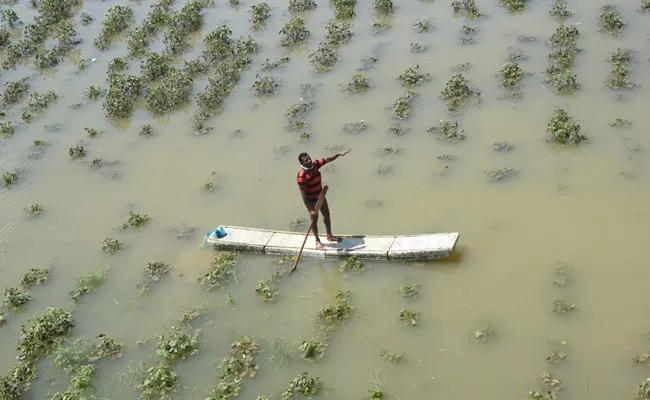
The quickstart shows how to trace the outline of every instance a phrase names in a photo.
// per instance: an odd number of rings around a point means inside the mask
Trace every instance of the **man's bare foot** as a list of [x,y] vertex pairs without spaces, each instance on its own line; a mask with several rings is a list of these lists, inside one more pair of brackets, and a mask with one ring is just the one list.
[[328,235],[327,238],[328,241],[333,242],[339,242],[343,239],[342,238],[332,235]]
[[319,250],[324,250],[324,248],[323,244],[319,241],[317,242],[316,243],[316,249]]

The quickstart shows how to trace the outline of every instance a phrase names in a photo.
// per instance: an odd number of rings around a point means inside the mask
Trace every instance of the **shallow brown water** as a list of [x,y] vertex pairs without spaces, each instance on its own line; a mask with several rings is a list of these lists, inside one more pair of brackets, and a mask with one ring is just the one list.
[[[564,382],[563,398],[594,399],[629,398],[648,371],[632,362],[631,356],[648,350],[646,284],[650,276],[646,246],[649,235],[648,134],[650,15],[637,14],[638,0],[617,2],[628,24],[621,39],[605,38],[596,30],[600,3],[570,1],[567,6],[577,14],[566,23],[581,23],[577,72],[581,89],[574,98],[557,96],[542,86],[548,48],[544,44],[558,25],[548,14],[552,2],[533,2],[521,16],[509,16],[496,4],[478,4],[488,17],[470,24],[479,28],[475,44],[461,46],[457,37],[464,20],[452,17],[448,2],[425,3],[414,0],[398,4],[392,30],[377,36],[369,29],[374,19],[371,1],[358,2],[352,43],[341,46],[335,70],[324,74],[314,73],[305,53],[290,53],[291,62],[273,73],[282,83],[279,96],[259,101],[249,90],[264,59],[283,56],[277,33],[290,17],[283,2],[272,2],[272,16],[264,31],[251,33],[249,2],[234,10],[222,1],[206,11],[202,35],[226,22],[236,37],[252,34],[262,49],[226,104],[224,113],[210,122],[216,129],[207,136],[193,136],[191,120],[196,103],[166,119],[152,119],[143,108],[115,126],[104,119],[100,100],[69,111],[92,83],[104,87],[106,63],[126,52],[124,42],[102,53],[91,46],[104,13],[114,2],[84,4],[84,9],[96,18],[94,24],[78,28],[85,40],[79,47],[82,58],[98,58],[87,70],[77,74],[72,62],[32,79],[33,90],[53,89],[61,98],[45,115],[0,144],[0,170],[27,167],[19,185],[0,192],[0,280],[9,287],[31,266],[55,265],[50,283],[32,291],[34,299],[22,314],[11,315],[0,339],[0,367],[6,371],[13,362],[20,325],[49,305],[66,306],[75,276],[104,264],[111,267],[106,283],[77,306],[75,335],[110,334],[126,343],[124,359],[99,365],[97,392],[109,399],[137,398],[131,383],[121,378],[132,362],[150,359],[152,347],[137,348],[136,341],[165,332],[186,307],[206,304],[210,321],[200,336],[201,353],[176,367],[184,386],[173,398],[201,398],[218,381],[214,363],[242,333],[261,343],[259,376],[245,381],[241,399],[253,399],[258,395],[276,396],[303,368],[319,376],[332,399],[364,398],[377,372],[388,398],[524,398],[529,389],[541,388],[537,374],[550,370]],[[194,278],[208,270],[214,251],[202,247],[204,233],[222,224],[287,230],[289,221],[305,214],[295,183],[298,152],[327,155],[335,144],[353,149],[324,174],[336,232],[380,234],[460,231],[458,254],[446,262],[424,263],[368,262],[361,276],[339,274],[336,263],[302,259],[298,273],[281,283],[278,302],[263,305],[253,291],[276,267],[268,256],[241,255],[242,279],[228,286],[236,305],[227,305],[224,291],[202,292]],[[324,360],[312,365],[296,360],[279,369],[269,361],[268,340],[289,342],[311,337],[317,312],[340,289],[351,289],[356,313],[334,336]],[[443,142],[424,130],[448,116],[438,95],[453,74],[452,65],[472,63],[466,75],[482,92],[480,105],[467,107],[458,118],[468,138],[454,145]],[[393,122],[387,107],[405,92],[395,77],[415,63],[433,78],[418,89],[409,134],[396,138],[385,130]],[[573,150],[546,144],[545,126],[555,106],[565,106],[580,122],[590,142]],[[621,102],[602,84],[610,68],[606,57],[619,46],[636,51],[631,80],[642,85]],[[286,109],[301,98],[300,84],[320,84],[308,120],[315,135],[304,144],[284,129]],[[525,51],[523,97],[519,100],[500,100],[495,77],[511,48]],[[158,259],[171,263],[175,272],[140,300],[135,286],[147,261]],[[374,87],[364,95],[348,95],[340,89],[364,58],[379,48],[379,62],[368,73]],[[399,286],[408,283],[420,283],[423,296],[410,305],[422,312],[422,323],[413,329],[400,326],[399,311],[410,304],[398,295]],[[316,48],[334,11],[321,0],[316,11],[308,13],[309,51]],[[153,217],[151,223],[137,232],[118,232],[130,206]],[[64,378],[55,390],[41,378],[55,369],[45,361],[27,398],[39,399],[68,385]],[[575,285],[560,290],[551,284],[558,261],[569,265]],[[567,340],[568,362],[555,367],[544,359],[558,340]],[[490,183],[483,170],[510,166],[521,172],[508,181]],[[102,255],[100,241],[108,235],[120,239],[128,247],[116,256]],[[562,296],[578,305],[574,314],[559,316],[552,312],[552,299]],[[27,148],[36,137],[52,143],[39,160],[27,159]],[[81,140],[89,145],[86,161],[70,161],[66,150]],[[486,344],[475,341],[473,332],[487,323],[495,325],[495,338]],[[343,124],[364,119],[370,129],[355,136],[342,133]],[[435,26],[431,33],[416,34],[411,26],[416,17],[430,18]],[[405,361],[395,365],[379,358],[380,349],[404,352]],[[169,230],[184,225],[196,227],[195,237],[180,241]],[[25,218],[23,208],[38,201],[46,211],[37,218]],[[93,156],[120,163],[93,171],[86,165]],[[31,68],[3,72],[3,82],[33,75]],[[159,134],[147,139],[137,134],[142,124],[151,122]],[[621,115],[634,123],[627,129],[609,128],[609,123]],[[411,54],[408,44],[415,41],[431,45],[426,53]],[[118,3],[134,7],[140,20],[147,14],[149,3]],[[493,152],[495,140],[513,143],[513,152]],[[205,193],[199,187],[211,178],[221,185],[214,193]],[[391,146],[401,149],[397,155],[381,156],[376,149]],[[107,131],[96,138],[86,138],[84,126]],[[375,173],[380,164],[394,166],[389,175]],[[519,34],[536,36],[537,42],[518,43]],[[52,122],[64,125],[52,134],[42,128]],[[31,19],[35,12],[20,5],[22,19]],[[383,199],[383,207],[367,207],[366,200]],[[453,153],[458,160],[446,162],[435,157]],[[196,36],[197,46],[187,57],[199,55],[201,36]],[[130,73],[139,73],[138,62],[131,62]],[[198,82],[194,95],[206,84]]]

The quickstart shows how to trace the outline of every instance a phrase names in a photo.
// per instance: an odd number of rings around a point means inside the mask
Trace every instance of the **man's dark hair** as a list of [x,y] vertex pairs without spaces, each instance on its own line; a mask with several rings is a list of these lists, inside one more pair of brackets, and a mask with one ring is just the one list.
[[298,157],[298,161],[301,162],[304,157],[308,157],[309,156],[308,153],[304,152],[300,153]]

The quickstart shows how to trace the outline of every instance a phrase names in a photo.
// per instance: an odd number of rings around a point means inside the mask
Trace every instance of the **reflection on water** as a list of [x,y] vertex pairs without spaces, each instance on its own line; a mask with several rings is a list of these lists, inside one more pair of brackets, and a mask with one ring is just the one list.
[[[646,264],[648,168],[647,103],[649,16],[637,12],[638,0],[616,3],[627,25],[621,38],[604,37],[596,30],[600,4],[568,1],[567,5],[576,15],[565,22],[580,25],[578,64],[573,69],[582,88],[574,97],[557,96],[543,84],[549,48],[545,43],[558,25],[548,14],[551,4],[531,2],[523,14],[510,16],[499,5],[478,3],[487,18],[469,22],[452,16],[449,3],[415,1],[397,4],[388,30],[376,35],[370,27],[376,20],[371,2],[357,2],[352,41],[338,48],[339,60],[330,73],[315,73],[307,57],[326,36],[325,24],[334,16],[329,2],[304,15],[311,36],[304,51],[284,52],[277,33],[291,16],[285,3],[271,2],[271,17],[263,31],[251,32],[250,3],[233,8],[222,2],[204,11],[204,24],[188,57],[200,54],[202,36],[224,22],[232,28],[234,37],[253,35],[261,50],[225,103],[224,113],[207,122],[215,129],[207,135],[195,135],[191,124],[195,103],[169,117],[153,118],[141,107],[129,119],[111,123],[104,118],[101,102],[82,97],[90,84],[106,88],[105,71],[110,60],[127,52],[123,41],[102,53],[91,45],[110,3],[85,3],[82,8],[96,18],[93,24],[77,28],[84,39],[72,61],[40,75],[25,67],[3,71],[3,82],[31,76],[32,91],[54,90],[60,97],[47,113],[0,143],[0,171],[25,168],[18,185],[0,192],[0,278],[5,287],[17,285],[18,277],[33,266],[53,265],[52,280],[34,291],[24,313],[9,314],[0,342],[0,366],[6,372],[14,361],[21,325],[48,305],[67,306],[74,278],[100,265],[111,266],[106,283],[77,304],[75,335],[109,334],[126,343],[122,360],[100,363],[95,387],[107,398],[137,398],[130,382],[117,390],[116,377],[129,371],[129,363],[152,359],[155,349],[135,343],[167,331],[187,307],[207,306],[200,353],[175,367],[183,385],[177,398],[199,398],[217,383],[216,361],[239,335],[247,334],[262,344],[257,377],[246,380],[240,397],[277,396],[301,370],[319,376],[329,394],[341,399],[366,397],[377,375],[388,397],[405,399],[494,397],[523,398],[531,389],[544,389],[538,374],[546,370],[563,381],[562,397],[600,399],[630,397],[647,372],[631,358],[647,350],[648,309],[643,297],[650,274]],[[295,184],[297,153],[307,151],[315,158],[342,146],[354,151],[324,170],[335,233],[375,235],[454,231],[462,233],[455,254],[447,260],[420,263],[368,261],[361,275],[340,273],[337,260],[302,259],[297,273],[279,280],[277,301],[264,304],[254,291],[259,281],[291,265],[276,265],[274,257],[241,254],[238,280],[216,291],[202,292],[196,280],[209,269],[215,252],[202,246],[203,234],[222,224],[285,230],[305,212]],[[353,318],[343,323],[329,341],[325,358],[311,365],[295,359],[280,368],[269,360],[272,350],[263,346],[276,338],[289,345],[313,336],[319,308],[334,302],[338,290],[352,291]],[[406,92],[396,77],[414,64],[433,78],[416,88],[406,135],[389,134],[393,103]],[[545,143],[547,121],[556,106],[565,107],[580,123],[590,142],[573,150]],[[464,74],[481,92],[481,102],[450,117],[439,95],[459,64],[470,63]],[[603,83],[610,69],[608,56],[619,47],[635,51],[629,79],[640,85],[621,101]],[[510,53],[524,52],[520,65],[526,73],[520,100],[504,100],[495,75]],[[309,141],[286,129],[288,108],[307,96],[316,105],[304,118],[311,133]],[[157,260],[172,264],[173,270],[144,297],[137,296],[146,263]],[[372,87],[364,94],[348,94],[341,89],[372,54],[378,59],[366,70]],[[249,91],[257,73],[274,76],[281,84],[277,97],[259,100]],[[426,130],[453,116],[467,137],[458,143],[445,142]],[[52,373],[63,388],[69,382],[45,361],[27,398],[40,398],[54,390],[43,377]],[[132,207],[152,217],[150,224],[133,232],[118,229]],[[563,288],[552,285],[559,261],[570,267],[572,284]],[[108,236],[122,241],[125,247],[113,257],[102,253],[100,242]],[[489,182],[485,170],[510,167],[520,172],[503,181]],[[407,307],[421,312],[419,326],[403,327],[398,314]],[[262,62],[289,54],[290,61],[273,72],[260,72]],[[420,284],[421,297],[411,300],[400,297],[399,287],[406,284]],[[87,160],[69,160],[68,149],[82,141],[88,149]],[[575,311],[558,316],[552,311],[554,298],[577,305]],[[477,29],[473,44],[460,45],[460,30],[465,23]],[[50,143],[39,158],[27,157],[35,139]],[[380,357],[381,349],[404,353],[404,361],[394,364]],[[429,33],[415,33],[415,18],[430,19],[434,27]],[[494,329],[489,341],[477,342],[474,332],[489,323]],[[150,3],[123,3],[134,8],[139,22],[148,13]],[[545,359],[554,349],[568,353],[566,361],[555,365]],[[27,219],[24,208],[38,202],[44,214]],[[362,120],[368,127],[351,135],[343,126]],[[633,121],[626,129],[609,126],[618,116]],[[77,58],[94,59],[82,73],[73,65]],[[88,166],[94,157],[117,162],[93,169]],[[15,9],[28,21],[35,12],[21,3]],[[157,134],[149,138],[137,134],[148,122]],[[509,142],[513,151],[493,151],[494,142]],[[139,74],[139,60],[128,60],[129,73]],[[415,41],[428,47],[423,53],[409,50]],[[206,78],[195,82],[194,96],[207,85]],[[88,139],[85,127],[105,132]],[[177,237],[186,227],[194,227],[193,235]],[[518,41],[521,34],[536,37],[535,42]],[[159,39],[150,48],[159,52],[164,48]],[[313,83],[313,96],[300,88]],[[201,190],[210,181],[216,190]],[[59,123],[58,131],[44,128]]]

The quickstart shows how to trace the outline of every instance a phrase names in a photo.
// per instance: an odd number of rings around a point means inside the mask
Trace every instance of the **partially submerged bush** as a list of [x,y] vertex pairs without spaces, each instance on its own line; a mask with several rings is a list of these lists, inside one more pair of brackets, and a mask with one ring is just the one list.
[[335,12],[335,18],[340,19],[348,19],[352,18],[356,15],[355,12],[356,0],[333,0],[333,5]]
[[480,91],[470,86],[468,79],[464,77],[461,73],[457,73],[447,82],[445,87],[441,93],[441,98],[447,102],[447,110],[450,112],[454,112],[469,102],[470,98],[475,98],[480,99]]
[[513,14],[515,13],[519,13],[523,12],[528,1],[529,0],[499,0],[500,5],[505,8],[511,13]]
[[368,90],[370,86],[369,81],[369,76],[360,72],[357,72],[352,75],[349,82],[345,85],[344,90],[350,93],[364,93]]
[[296,344],[300,353],[301,358],[306,361],[311,362],[320,360],[324,357],[327,346],[327,344],[315,339],[310,340],[305,340],[301,341]]
[[184,105],[188,103],[193,89],[193,79],[185,73],[174,68],[164,77],[160,81],[155,83],[149,88],[145,97],[145,108],[154,115],[160,115],[178,110]]
[[468,19],[476,19],[481,17],[485,15],[478,8],[476,4],[475,0],[454,0],[451,4],[452,11],[456,14],[463,16]]
[[399,97],[395,102],[392,107],[393,114],[393,118],[401,120],[405,120],[410,118],[411,112],[412,101],[416,95],[416,92],[410,89],[408,89],[405,95]]
[[160,360],[157,364],[153,365],[142,364],[135,373],[138,375],[138,382],[135,387],[141,392],[141,399],[167,398],[180,386],[179,377],[172,367],[166,362]]
[[270,7],[267,3],[262,1],[256,4],[251,5],[252,15],[252,23],[254,31],[260,30],[264,27],[266,22],[270,16]]
[[312,10],[318,6],[314,0],[289,0],[288,10],[291,12],[302,12]]
[[252,85],[252,89],[256,96],[271,96],[276,95],[280,86],[277,79],[271,76],[264,76],[256,75],[256,79]]
[[427,81],[431,79],[431,75],[428,73],[422,73],[419,69],[419,64],[414,66],[410,66],[402,73],[397,78],[400,82],[403,87],[413,87],[418,86]]
[[564,144],[575,145],[587,140],[586,136],[580,133],[581,129],[581,125],[574,120],[563,108],[556,108],[553,113],[548,123],[546,131],[551,134],[551,140],[560,144]]
[[336,294],[337,303],[328,305],[321,308],[318,314],[321,320],[327,324],[331,324],[351,317],[355,307],[350,306],[351,291],[338,290]]
[[22,308],[22,306],[29,302],[33,297],[25,290],[20,288],[12,287],[7,287],[4,291],[4,306],[10,311],[14,312]]
[[281,395],[281,400],[290,400],[296,398],[296,397],[309,398],[318,394],[321,389],[321,383],[319,378],[311,376],[306,372],[302,372],[290,382],[288,388],[283,391]]
[[599,16],[599,22],[598,26],[600,31],[608,34],[614,36],[620,36],[621,32],[625,25],[622,19],[621,13],[617,9],[615,5],[611,4],[606,4],[601,7],[601,12]]
[[279,33],[282,37],[280,42],[283,47],[287,47],[294,46],[298,44],[302,43],[310,37],[310,33],[305,26],[305,20],[297,16],[293,16],[287,24],[283,26]]
[[109,267],[105,266],[101,266],[97,271],[90,271],[82,275],[75,279],[75,289],[69,292],[72,299],[76,302],[82,296],[91,292],[103,284],[107,277],[108,273]]
[[393,12],[394,5],[392,0],[373,0],[373,3],[375,11],[380,14],[389,14]]
[[15,81],[9,81],[5,82],[5,86],[4,91],[2,95],[2,104],[9,105],[18,103],[24,99],[29,91],[30,85],[27,79],[23,77],[23,79]]
[[102,24],[99,36],[95,39],[94,44],[99,50],[105,50],[109,48],[114,37],[122,33],[130,26],[134,19],[134,12],[130,7],[117,5],[109,8],[106,16]]
[[46,314],[29,319],[27,324],[22,326],[20,338],[18,342],[19,360],[34,361],[51,353],[65,338],[70,332],[75,325],[72,318],[71,312],[58,308],[48,306]]
[[109,87],[103,103],[103,107],[105,114],[108,118],[128,118],[132,113],[136,102],[140,96],[142,89],[142,82],[140,77],[134,75],[124,74],[116,74],[109,77]]
[[9,188],[18,182],[19,173],[16,169],[15,171],[9,171],[3,172],[2,177],[2,181],[5,188]]
[[549,65],[546,69],[546,75],[545,82],[552,85],[555,93],[559,95],[569,95],[575,92],[578,88],[577,78],[575,73],[570,70],[575,64],[576,55],[582,50],[577,47],[577,43],[580,33],[576,26],[570,26],[560,25],[551,37],[549,43],[553,50],[548,56],[549,61]]
[[68,153],[69,156],[72,160],[84,158],[86,155],[86,148],[82,145],[77,145],[69,148]]
[[203,22],[203,18],[201,14],[202,9],[206,7],[208,3],[200,0],[190,0],[185,3],[181,9],[169,17],[164,36],[163,41],[166,47],[166,51],[173,55],[178,55],[187,50],[190,34],[197,31],[201,28]]
[[246,378],[255,376],[259,367],[255,362],[255,357],[259,350],[259,345],[247,336],[243,336],[231,344],[231,349],[228,355],[218,360],[217,367],[219,374],[219,381],[215,387],[211,390],[210,395],[206,400],[216,400],[227,399],[238,396],[241,389],[242,381]]
[[359,273],[365,271],[365,265],[363,261],[356,256],[349,256],[344,263],[339,266],[339,270],[342,272],[348,272]]
[[429,32],[433,27],[433,26],[430,20],[423,20],[419,18],[416,18],[415,23],[414,21],[413,27],[416,32],[421,33]]
[[609,59],[611,66],[611,70],[605,80],[605,84],[612,90],[632,89],[637,86],[628,80],[629,70],[629,66],[632,61],[632,55],[630,50],[626,49],[616,49],[616,51],[611,54]]
[[122,244],[119,240],[112,238],[105,238],[101,243],[102,251],[106,253],[111,255],[116,253],[122,248]]
[[321,42],[318,47],[315,51],[309,54],[309,59],[311,63],[314,67],[317,72],[326,72],[332,70],[334,66],[338,60],[338,56],[335,51],[332,47],[328,42]]
[[567,18],[574,16],[574,13],[567,8],[565,0],[555,0],[554,6],[549,12],[550,15],[560,21],[562,21]]
[[639,7],[639,11],[644,12],[650,12],[650,0],[641,0],[641,6]]
[[400,321],[404,324],[404,326],[410,327],[415,326],[419,323],[420,317],[421,315],[419,311],[408,309],[401,309],[399,316]]
[[230,251],[221,251],[214,259],[211,267],[208,272],[201,277],[199,282],[204,290],[211,290],[215,288],[224,286],[237,278],[236,269],[238,262],[235,253]]
[[352,36],[351,26],[352,27],[351,22],[347,21],[336,20],[332,20],[327,23],[325,27],[327,32],[326,37],[327,42],[333,47],[337,47],[345,43],[349,42]]
[[161,335],[157,336],[156,354],[162,359],[167,362],[179,361],[196,354],[198,354],[199,350],[197,339],[198,335],[198,331],[191,333],[182,328],[172,326],[171,331],[167,337]]
[[415,298],[419,296],[420,295],[419,291],[420,285],[418,284],[409,284],[405,285],[402,285],[399,290],[400,295],[403,297],[411,298]]
[[51,271],[52,267],[47,267],[45,268],[30,268],[26,273],[21,276],[20,281],[21,286],[26,289],[30,289],[36,286],[40,286],[48,281]]

